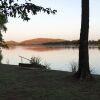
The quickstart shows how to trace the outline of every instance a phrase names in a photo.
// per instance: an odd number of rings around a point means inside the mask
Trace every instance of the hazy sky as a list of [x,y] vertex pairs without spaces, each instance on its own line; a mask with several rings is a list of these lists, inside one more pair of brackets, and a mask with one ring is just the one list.
[[[54,15],[47,15],[46,13],[42,13],[42,12],[37,15],[30,16],[31,18],[32,19],[28,22],[23,21],[22,19],[15,18],[9,18],[8,22],[6,25],[8,29],[9,30],[5,33],[3,33],[5,41],[6,40],[12,40],[19,41],[27,39],[37,38],[41,37],[54,38],[60,38],[69,40],[78,39],[79,39],[80,30],[81,22],[81,0],[32,0],[35,4],[46,7],[50,7],[50,8],[58,10],[56,11],[58,12]],[[89,39],[96,39],[94,40],[100,39],[100,4],[100,0],[90,0],[90,32]],[[25,1],[23,0],[19,0],[20,2]]]

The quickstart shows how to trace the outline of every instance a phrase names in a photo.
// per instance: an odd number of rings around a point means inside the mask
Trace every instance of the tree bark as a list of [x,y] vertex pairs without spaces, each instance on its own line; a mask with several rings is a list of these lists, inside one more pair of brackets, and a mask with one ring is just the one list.
[[89,28],[89,0],[83,0],[81,1],[82,5],[82,11],[81,26],[80,35],[79,50],[79,66],[78,70],[75,74],[76,77],[82,80],[90,79],[91,77],[91,75],[89,67],[89,55],[88,51],[89,53],[88,48],[88,42]]

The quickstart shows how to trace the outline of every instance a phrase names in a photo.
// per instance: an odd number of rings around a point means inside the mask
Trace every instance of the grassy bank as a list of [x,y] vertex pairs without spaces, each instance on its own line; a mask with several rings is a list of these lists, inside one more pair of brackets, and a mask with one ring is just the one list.
[[61,71],[40,70],[34,69],[35,70],[27,69],[21,69],[17,66],[0,65],[0,100],[100,100],[100,76],[95,76],[95,80],[92,82],[81,82],[73,79],[72,77],[72,73],[65,72]]

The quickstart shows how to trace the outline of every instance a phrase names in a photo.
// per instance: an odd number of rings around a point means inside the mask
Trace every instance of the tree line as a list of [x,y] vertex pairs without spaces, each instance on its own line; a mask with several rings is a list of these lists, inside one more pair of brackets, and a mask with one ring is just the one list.
[[[70,40],[72,41],[68,40],[64,40],[66,41],[56,42],[50,42],[42,43],[42,45],[74,45],[78,46],[79,44],[79,40]],[[90,45],[100,45],[100,39],[98,40],[89,40],[88,43]]]

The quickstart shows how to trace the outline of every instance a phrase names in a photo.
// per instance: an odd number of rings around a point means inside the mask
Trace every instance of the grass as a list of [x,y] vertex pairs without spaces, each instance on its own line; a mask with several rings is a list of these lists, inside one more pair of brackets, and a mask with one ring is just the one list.
[[20,68],[16,66],[6,65],[0,65],[0,100],[100,100],[100,76],[94,76],[95,78],[95,80],[91,82],[79,81],[72,78],[72,73],[62,71],[44,70],[36,69],[32,70],[28,69],[20,69]]
[[50,70],[49,64],[47,63],[41,64],[41,58],[39,57],[32,57],[30,61],[30,65],[31,64],[36,67],[39,68],[46,69]]
[[71,72],[75,73],[76,72],[77,72],[78,67],[78,63],[76,62],[71,62]]
[[41,64],[41,58],[39,57],[32,57],[30,61],[31,64],[35,64],[33,63],[37,64]]

